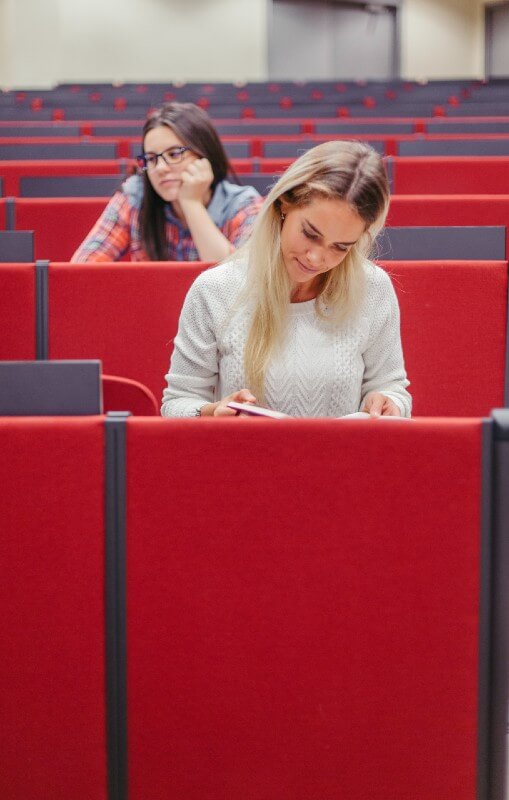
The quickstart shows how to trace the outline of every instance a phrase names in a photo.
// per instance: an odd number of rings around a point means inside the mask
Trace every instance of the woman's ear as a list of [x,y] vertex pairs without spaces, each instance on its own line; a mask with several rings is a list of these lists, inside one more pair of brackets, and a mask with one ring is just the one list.
[[279,208],[280,212],[283,217],[287,214],[290,208],[289,204],[285,201],[281,200],[279,204]]

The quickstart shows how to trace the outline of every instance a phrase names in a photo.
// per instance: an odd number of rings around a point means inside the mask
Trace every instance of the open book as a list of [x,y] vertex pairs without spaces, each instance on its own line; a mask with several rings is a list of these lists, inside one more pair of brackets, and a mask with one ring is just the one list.
[[[248,403],[241,403],[232,401],[228,403],[228,407],[236,410],[238,414],[244,414],[250,416],[266,417],[276,419],[290,418],[290,415],[259,406]],[[366,412],[359,411],[351,414],[344,415],[341,419],[370,419],[393,420],[402,420],[409,421],[408,417],[388,416],[372,417]]]

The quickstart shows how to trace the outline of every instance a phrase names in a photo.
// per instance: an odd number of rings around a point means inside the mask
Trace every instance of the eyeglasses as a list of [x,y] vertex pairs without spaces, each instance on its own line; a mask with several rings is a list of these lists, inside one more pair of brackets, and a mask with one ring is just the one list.
[[178,164],[182,161],[186,152],[191,152],[191,148],[184,146],[179,147],[173,147],[159,153],[143,153],[137,156],[136,160],[140,169],[145,170],[155,169],[158,163],[160,157],[166,165],[170,166]]

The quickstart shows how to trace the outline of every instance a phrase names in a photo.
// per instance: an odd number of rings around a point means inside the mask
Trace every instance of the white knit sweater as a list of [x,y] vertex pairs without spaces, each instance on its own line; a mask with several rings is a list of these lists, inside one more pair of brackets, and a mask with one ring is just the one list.
[[[315,312],[315,301],[289,304],[289,317],[283,345],[272,357],[266,376],[265,405],[295,417],[337,417],[358,411],[366,394],[371,391],[382,392],[396,403],[404,416],[410,416],[411,404],[401,348],[398,302],[389,277],[383,270],[370,262],[365,263],[367,291],[360,311],[340,328],[318,318]],[[168,417],[194,416],[200,407],[247,387],[243,366],[243,354],[249,328],[250,315],[245,307],[232,311],[246,274],[246,262],[234,259],[200,274],[189,290],[182,311],[167,379],[168,385],[163,394],[162,415]]]

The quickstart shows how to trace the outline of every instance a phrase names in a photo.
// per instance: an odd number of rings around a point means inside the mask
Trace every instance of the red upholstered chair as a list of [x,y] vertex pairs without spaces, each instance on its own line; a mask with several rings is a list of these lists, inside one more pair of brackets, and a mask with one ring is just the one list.
[[145,416],[159,416],[159,406],[152,392],[143,383],[123,377],[108,375],[102,375],[103,407],[104,413],[111,411],[129,411],[133,414]]
[[425,157],[421,156],[398,156],[392,159],[393,171],[393,193],[401,194],[505,194],[509,183],[509,157],[485,157],[451,156],[446,157],[434,156]]
[[[121,174],[122,163],[119,159],[109,160],[88,160],[82,161],[66,160],[36,161],[11,161],[2,163],[2,176],[4,184],[4,196],[9,197],[17,197],[20,193],[20,182],[22,177],[46,177],[115,174]],[[4,227],[2,220],[2,212],[0,203],[0,227]]]
[[4,418],[0,420],[0,516],[2,523],[0,602],[0,635],[4,645],[0,662],[1,697],[0,702],[2,765],[0,771],[0,796],[12,800],[107,800],[105,700],[104,696],[105,629],[104,614],[104,417]]
[[127,262],[123,264],[49,264],[50,305],[49,324],[49,359],[98,358],[102,360],[104,374],[119,375],[141,383],[149,389],[157,400],[161,398],[184,297],[193,281],[208,265],[201,262],[175,263],[168,262],[142,263]]
[[158,420],[132,417],[127,422],[127,526],[129,786],[130,800],[153,798],[273,800],[387,800],[395,797],[416,800],[473,800],[476,795],[476,755],[478,731],[481,468],[482,419],[391,421],[325,420]]
[[15,198],[15,225],[17,230],[33,230],[35,234],[35,259],[68,260],[88,233],[103,211],[107,202],[107,198]]
[[6,264],[0,264],[0,284],[2,288],[0,295],[0,316],[2,328],[2,334],[0,338],[0,360],[33,360],[35,356],[35,273],[33,264]]

